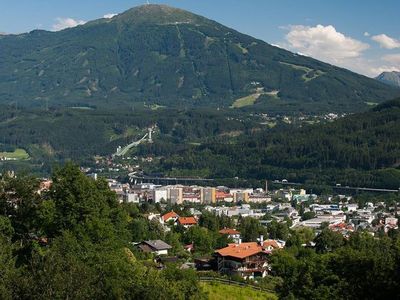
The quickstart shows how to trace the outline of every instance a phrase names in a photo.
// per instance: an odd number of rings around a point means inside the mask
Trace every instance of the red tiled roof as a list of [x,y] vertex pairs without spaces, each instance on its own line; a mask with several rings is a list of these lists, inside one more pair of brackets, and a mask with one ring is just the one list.
[[219,231],[220,234],[232,235],[236,235],[241,233],[240,232],[234,229],[225,228]]
[[234,244],[230,244],[226,247],[218,250],[215,252],[222,256],[228,256],[237,258],[242,259],[263,252],[262,248],[258,243],[254,242],[247,242],[249,243]]
[[179,215],[174,212],[175,211],[170,211],[172,212],[169,212],[163,215],[162,218],[164,222],[167,221],[172,218],[179,218]]
[[279,249],[280,247],[276,241],[274,240],[267,240],[263,242],[263,247],[268,247],[270,246],[274,248],[275,249]]
[[181,225],[195,225],[197,224],[197,220],[193,217],[180,217],[179,216],[178,221]]

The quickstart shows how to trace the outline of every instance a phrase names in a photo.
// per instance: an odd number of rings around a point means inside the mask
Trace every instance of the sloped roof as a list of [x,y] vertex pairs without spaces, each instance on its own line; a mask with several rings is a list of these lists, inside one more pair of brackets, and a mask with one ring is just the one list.
[[172,246],[168,245],[168,244],[161,240],[151,240],[147,241],[144,241],[143,243],[153,249],[157,251],[163,250],[167,250],[172,248]]
[[193,217],[180,217],[179,216],[178,221],[181,225],[195,225],[197,224],[197,220]]
[[173,211],[172,211],[170,212],[169,212],[165,214],[161,217],[165,223],[166,220],[167,221],[172,218],[179,218],[179,215]]
[[218,250],[215,252],[222,256],[228,256],[237,258],[242,259],[263,252],[262,248],[258,243],[254,242],[247,242],[249,243],[234,244],[230,244],[226,247]]
[[267,247],[270,246],[274,248],[275,249],[279,249],[280,247],[278,243],[274,240],[267,240],[263,242],[263,247]]
[[231,235],[235,235],[240,234],[240,232],[234,229],[226,228],[223,229],[218,232],[221,234]]

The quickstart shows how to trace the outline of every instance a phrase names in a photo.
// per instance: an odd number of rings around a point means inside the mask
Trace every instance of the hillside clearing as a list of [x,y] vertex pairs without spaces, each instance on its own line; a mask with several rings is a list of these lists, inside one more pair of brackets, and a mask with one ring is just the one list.
[[293,64],[284,62],[281,62],[279,63],[290,67],[296,70],[299,70],[305,72],[301,77],[306,83],[315,79],[325,74],[325,72],[318,70],[313,69],[303,66]]
[[235,101],[232,105],[231,108],[240,108],[253,105],[262,94],[260,93],[256,93],[236,100]]
[[24,160],[29,159],[29,154],[23,149],[17,149],[13,152],[0,152],[0,159],[2,158],[12,160]]
[[207,292],[209,299],[218,300],[224,300],[228,299],[233,300],[275,300],[279,298],[274,294],[255,290],[251,288],[247,287],[240,287],[218,283],[200,283],[204,291]]

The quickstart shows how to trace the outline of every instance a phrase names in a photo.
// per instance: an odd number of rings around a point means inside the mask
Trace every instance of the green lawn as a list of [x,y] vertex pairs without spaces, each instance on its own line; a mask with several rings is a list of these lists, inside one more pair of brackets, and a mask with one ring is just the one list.
[[202,288],[208,294],[208,298],[214,300],[228,300],[226,299],[233,300],[276,300],[279,298],[275,294],[258,291],[248,287],[241,287],[229,285],[218,283],[201,283]]
[[23,149],[17,149],[13,152],[0,152],[0,158],[4,158],[3,157],[10,159],[20,160],[24,160],[29,159],[29,154]]

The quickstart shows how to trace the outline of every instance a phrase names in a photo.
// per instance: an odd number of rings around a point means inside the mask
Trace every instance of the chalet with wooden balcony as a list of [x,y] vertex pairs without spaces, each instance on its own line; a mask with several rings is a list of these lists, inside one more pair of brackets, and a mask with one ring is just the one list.
[[226,247],[216,251],[215,254],[218,270],[221,274],[234,275],[238,275],[244,278],[252,279],[256,277],[262,277],[266,276],[269,268],[267,258],[270,252],[270,251],[263,248],[263,243],[249,242],[248,243],[230,244]]

